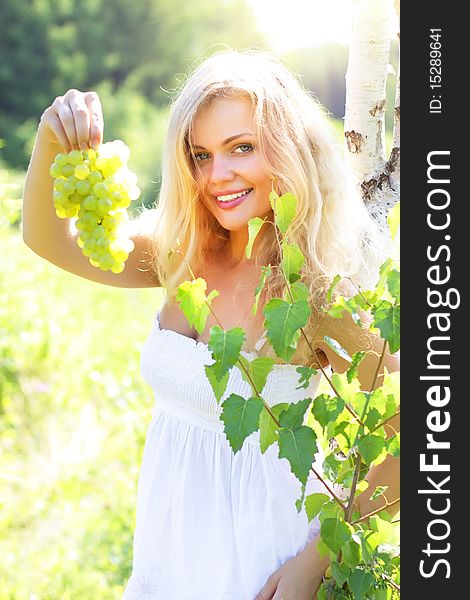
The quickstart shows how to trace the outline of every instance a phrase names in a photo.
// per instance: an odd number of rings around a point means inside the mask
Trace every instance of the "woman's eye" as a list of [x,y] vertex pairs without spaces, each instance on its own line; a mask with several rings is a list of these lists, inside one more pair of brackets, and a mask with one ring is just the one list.
[[209,154],[206,152],[200,152],[194,154],[194,158],[196,162],[201,162],[206,160],[209,158]]
[[254,149],[253,148],[252,144],[239,144],[234,150],[234,152],[241,154],[244,154],[249,152]]

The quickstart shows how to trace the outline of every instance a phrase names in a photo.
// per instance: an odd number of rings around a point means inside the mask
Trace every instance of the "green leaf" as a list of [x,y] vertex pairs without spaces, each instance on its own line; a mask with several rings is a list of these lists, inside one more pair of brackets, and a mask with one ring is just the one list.
[[352,362],[352,359],[346,350],[334,339],[329,336],[325,335],[323,339],[325,340],[329,347],[333,349],[337,354],[345,360],[350,363]]
[[353,354],[351,366],[348,369],[346,374],[348,383],[351,383],[352,380],[358,376],[358,367],[360,363],[364,357],[366,353],[363,351],[359,351]]
[[222,403],[223,409],[220,417],[224,424],[224,432],[234,452],[237,452],[242,446],[244,441],[248,436],[259,428],[260,413],[263,408],[263,403],[260,398],[254,397],[247,399],[233,393]]
[[394,299],[397,304],[400,298],[400,272],[393,268],[389,273],[387,277],[386,284],[387,282],[387,287],[391,295]]
[[226,389],[229,377],[228,371],[221,379],[217,379],[217,372],[216,365],[214,364],[212,365],[205,365],[205,369],[206,375],[212,387],[215,397],[219,403]]
[[389,211],[387,216],[387,220],[392,240],[395,238],[400,222],[400,202],[398,201]]
[[204,331],[206,324],[209,308],[206,302],[210,304],[215,297],[219,295],[219,291],[213,290],[206,299],[207,282],[202,278],[198,278],[192,281],[186,281],[179,285],[176,297],[176,300],[180,303],[180,307],[190,326],[194,327],[200,335]]
[[258,308],[259,301],[261,293],[264,287],[266,281],[268,277],[272,274],[271,265],[266,266],[261,266],[261,270],[262,274],[258,285],[255,291],[255,301],[252,307],[252,315],[256,315]]
[[[261,395],[266,383],[267,377],[272,370],[275,363],[274,359],[267,357],[260,357],[256,358],[251,362],[242,355],[239,358],[240,363],[245,367],[245,371],[238,365],[242,378],[250,384],[254,395],[260,394]],[[253,388],[252,382],[255,384]]]
[[364,419],[364,423],[369,430],[370,432],[374,429],[381,419],[381,415],[379,411],[374,407],[372,408],[369,407],[366,418]]
[[284,272],[286,279],[292,284],[300,278],[300,271],[304,262],[304,255],[297,244],[289,244],[285,242],[281,243],[282,250],[282,259],[281,266]]
[[400,455],[400,432],[398,432],[398,433],[390,437],[386,440],[386,448],[388,453],[395,457],[399,457]]
[[322,507],[326,502],[330,501],[330,497],[328,495],[321,493],[315,493],[307,496],[305,500],[305,507],[308,519],[310,523],[319,513]]
[[340,397],[331,397],[325,394],[321,394],[314,399],[313,405],[311,411],[317,421],[324,429],[330,422],[335,421],[344,409],[345,403]]
[[249,238],[245,250],[245,254],[248,259],[250,259],[254,242],[263,224],[265,223],[266,219],[262,219],[259,217],[255,217],[248,220],[248,234]]
[[302,484],[301,489],[301,494],[300,498],[297,499],[295,503],[297,511],[299,514],[301,512],[304,501],[305,500],[306,484]]
[[380,330],[382,338],[387,340],[392,354],[398,351],[400,347],[400,307],[393,305],[387,300],[382,300],[371,310],[374,317],[372,325]]
[[321,525],[321,537],[324,542],[334,553],[339,553],[344,545],[351,540],[351,537],[354,530],[352,526],[344,521],[340,516],[336,519],[329,518],[324,520]]
[[289,303],[277,298],[272,298],[266,305],[263,310],[267,332],[267,336],[277,355],[277,356],[286,360],[290,360],[297,346],[298,339],[300,335],[299,329],[303,327],[307,324],[311,311],[310,307],[306,301],[297,301],[293,303]]
[[297,204],[297,198],[291,193],[286,193],[279,197],[275,192],[270,192],[269,199],[274,212],[275,223],[281,232],[285,234],[296,214]]
[[[310,293],[308,288],[305,284],[300,281],[295,281],[290,287],[290,291],[292,295],[292,298],[294,302],[303,300],[308,302],[309,295]],[[290,302],[291,298],[288,290],[286,288],[284,300]]]
[[338,586],[341,587],[348,579],[350,575],[351,571],[349,567],[346,564],[342,563],[333,562],[331,566],[332,570],[332,575]]
[[225,331],[218,326],[215,326],[211,328],[208,346],[216,363],[213,364],[215,377],[219,380],[235,365],[239,357],[241,348],[245,338],[245,333],[242,328],[236,327]]
[[388,486],[377,486],[374,491],[372,495],[370,496],[370,500],[374,500],[380,496],[385,494],[384,493],[388,488]]
[[311,402],[311,398],[306,398],[296,403],[289,404],[288,408],[280,414],[279,422],[282,427],[286,428],[295,429],[300,427],[303,423],[305,413],[309,406]]
[[342,278],[341,275],[337,274],[333,279],[327,291],[326,298],[327,303],[331,302],[334,290],[339,282],[340,282]]
[[337,478],[342,466],[342,461],[337,458],[335,454],[331,453],[326,456],[323,462],[323,469],[326,476],[330,481],[336,481]]
[[360,382],[356,379],[355,379],[348,383],[346,374],[333,373],[331,377],[332,382],[340,397],[346,402],[350,404],[355,400],[357,394],[362,393],[360,387]]
[[283,428],[279,429],[279,458],[287,458],[290,464],[292,472],[302,483],[306,483],[317,449],[316,441],[317,437],[314,431],[310,427],[302,426],[296,429],[291,429]]
[[371,573],[367,572],[360,568],[356,568],[355,570],[349,578],[348,583],[351,590],[353,594],[355,600],[362,600],[373,585],[375,580]]
[[385,447],[385,440],[380,436],[372,434],[368,434],[361,438],[358,443],[358,449],[366,464],[369,465],[381,454]]
[[[277,434],[278,426],[265,407],[263,406],[260,416],[259,424],[260,434],[260,448],[262,453],[264,453],[270,445],[276,441],[278,437]],[[269,408],[279,422],[279,414],[288,407],[289,403],[280,403]]]
[[389,542],[393,534],[394,525],[390,522],[385,519],[383,519],[378,515],[374,515],[369,519],[369,523],[371,530],[380,535],[380,539],[379,544],[385,543]]
[[366,563],[371,561],[373,557],[375,552],[382,541],[382,536],[378,533],[371,530],[366,530],[361,533],[361,546],[362,550],[363,558]]
[[299,386],[295,388],[296,390],[301,389],[307,389],[309,385],[311,377],[317,374],[318,371],[315,369],[307,367],[300,366],[296,368],[296,372],[301,375],[298,382]]
[[353,568],[362,562],[362,549],[359,538],[354,534],[350,542],[345,545],[342,550],[342,559],[349,567]]

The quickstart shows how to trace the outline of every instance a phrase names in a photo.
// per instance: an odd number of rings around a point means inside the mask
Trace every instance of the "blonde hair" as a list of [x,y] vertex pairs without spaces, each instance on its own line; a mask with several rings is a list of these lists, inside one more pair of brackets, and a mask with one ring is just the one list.
[[[180,256],[170,253],[178,241],[187,261],[195,273],[200,273],[206,260],[217,253],[227,244],[228,234],[201,201],[189,146],[195,116],[217,98],[249,97],[253,104],[257,148],[273,176],[276,191],[280,194],[290,191],[298,198],[297,215],[288,232],[289,242],[298,244],[305,257],[302,280],[310,288],[311,304],[318,307],[323,303],[325,286],[338,273],[364,285],[374,277],[383,254],[378,230],[348,178],[325,111],[315,99],[305,91],[298,79],[274,57],[263,52],[253,51],[241,52],[229,51],[215,54],[203,62],[185,82],[172,105],[162,165],[162,183],[156,217],[155,246],[155,269],[159,280],[166,289],[170,297],[174,297],[178,285],[189,276],[187,266]],[[280,259],[274,228],[264,225],[261,234],[262,238],[256,260],[258,264],[279,265]],[[261,306],[273,296],[282,294],[285,284],[279,269],[275,269],[262,296]]]

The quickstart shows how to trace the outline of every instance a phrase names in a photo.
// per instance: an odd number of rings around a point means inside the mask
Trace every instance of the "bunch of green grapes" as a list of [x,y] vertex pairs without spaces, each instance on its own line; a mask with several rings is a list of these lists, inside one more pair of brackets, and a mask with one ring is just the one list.
[[129,217],[127,210],[131,202],[140,196],[136,175],[128,169],[129,149],[120,139],[102,144],[98,150],[73,150],[67,154],[61,153],[57,155],[50,169],[50,174],[54,179],[54,205],[57,216],[61,218],[78,218],[75,224],[79,234],[77,244],[93,266],[116,273],[121,273],[130,252],[134,249],[134,245],[128,234]]

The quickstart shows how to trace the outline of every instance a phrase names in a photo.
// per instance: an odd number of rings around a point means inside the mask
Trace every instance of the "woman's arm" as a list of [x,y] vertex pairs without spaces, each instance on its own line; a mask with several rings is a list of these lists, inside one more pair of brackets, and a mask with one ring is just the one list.
[[57,153],[91,146],[94,143],[99,145],[102,141],[103,125],[101,107],[98,96],[92,92],[85,94],[71,89],[65,96],[57,99],[42,115],[32,155],[24,184],[23,201],[23,240],[38,255],[61,268],[93,281],[119,287],[154,287],[159,285],[151,275],[150,263],[152,239],[149,233],[150,227],[144,227],[153,214],[151,210],[140,218],[131,222],[130,238],[134,241],[135,249],[130,254],[122,273],[116,274],[93,267],[82,253],[76,242],[78,234],[73,225],[74,219],[60,219],[56,216],[53,204],[53,180],[49,173],[49,169]]

